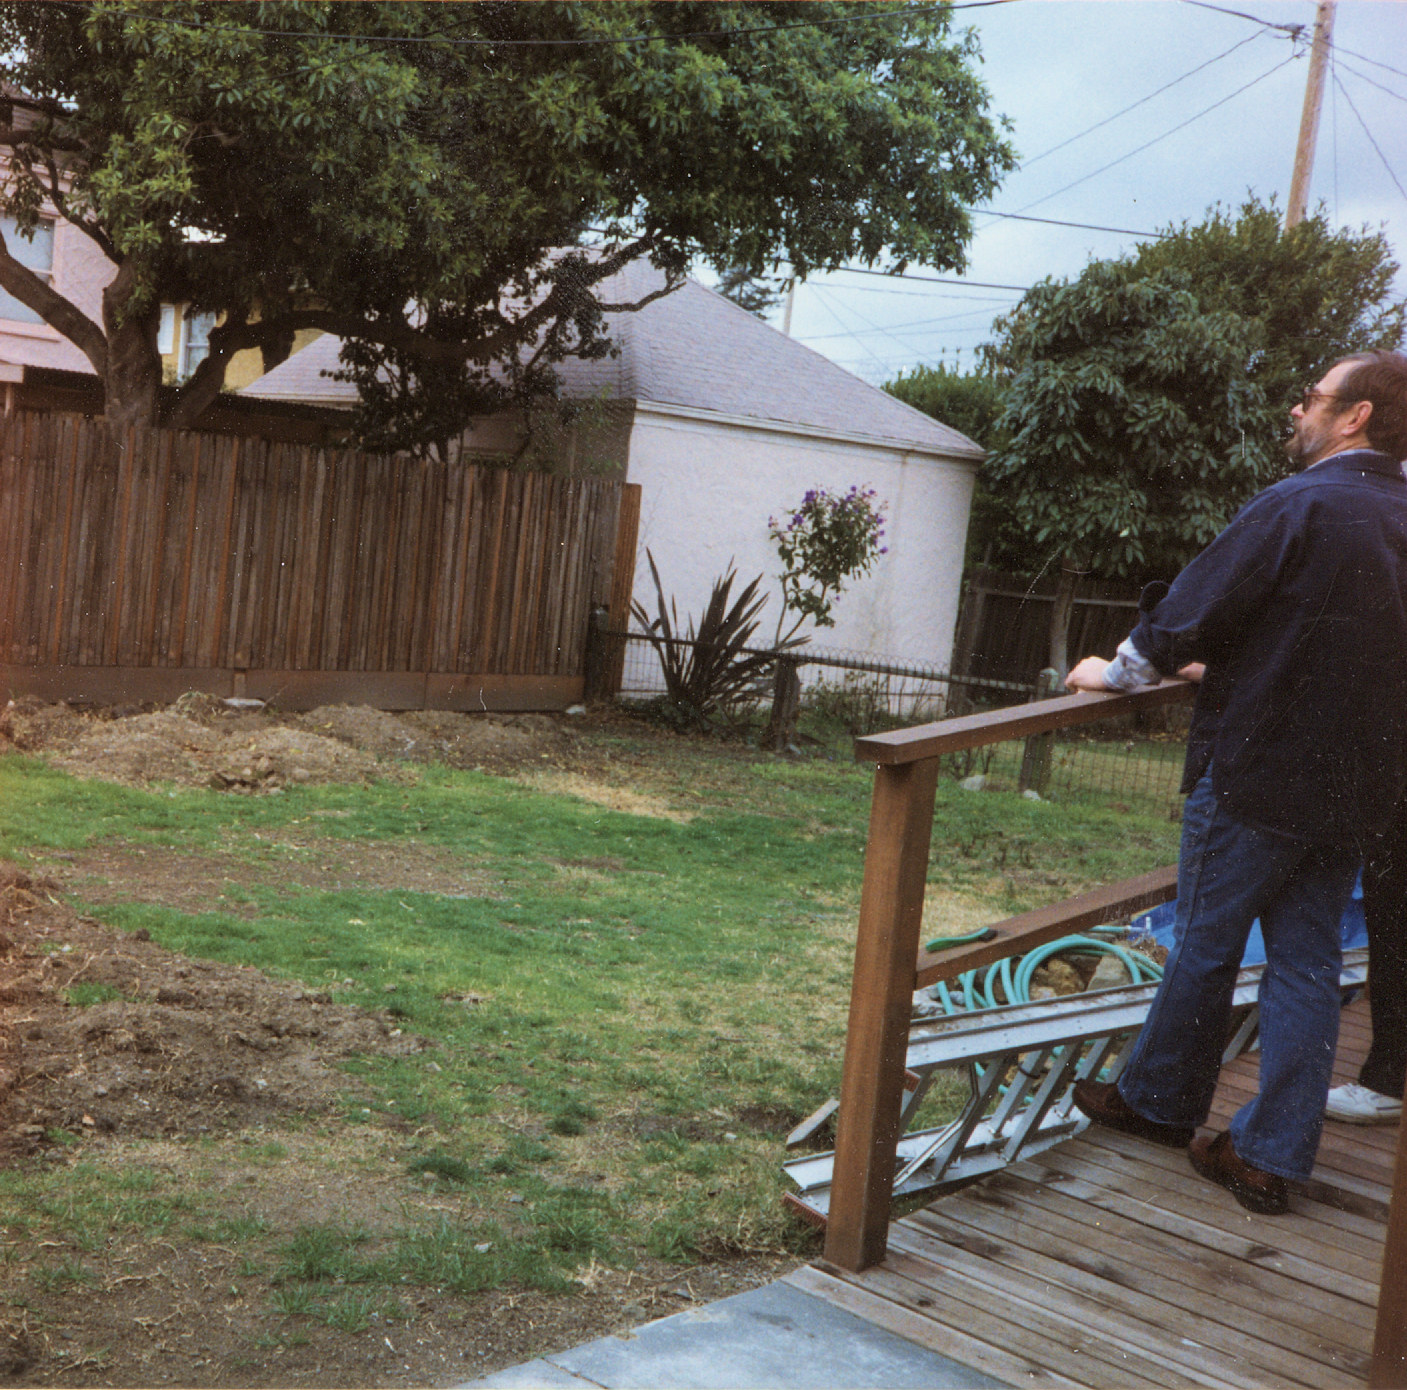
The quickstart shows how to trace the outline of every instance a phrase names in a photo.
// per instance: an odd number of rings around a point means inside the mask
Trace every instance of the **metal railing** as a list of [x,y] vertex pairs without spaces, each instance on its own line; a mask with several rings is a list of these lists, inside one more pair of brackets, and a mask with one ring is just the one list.
[[[949,709],[953,690],[981,692],[1013,698],[1029,698],[1037,692],[1034,684],[956,675],[934,664],[834,650],[808,644],[781,652],[769,647],[747,647],[738,652],[740,656],[782,658],[798,666],[874,677],[877,689],[890,715],[911,715],[915,709],[929,708]],[[700,645],[689,638],[650,636],[639,632],[604,629],[596,636],[606,649],[601,668],[619,672],[611,694],[628,699],[652,698],[664,694],[666,688],[657,652],[659,643],[679,650]]]

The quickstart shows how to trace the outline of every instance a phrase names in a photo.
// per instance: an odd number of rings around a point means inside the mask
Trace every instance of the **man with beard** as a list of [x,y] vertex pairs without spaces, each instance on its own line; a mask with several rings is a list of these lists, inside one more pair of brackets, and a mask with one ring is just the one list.
[[[1287,1181],[1310,1176],[1322,1126],[1339,1020],[1340,922],[1368,842],[1388,826],[1407,783],[1407,488],[1400,462],[1407,454],[1407,356],[1377,351],[1340,360],[1294,405],[1288,453],[1304,470],[1257,495],[1174,582],[1145,589],[1137,626],[1112,663],[1086,657],[1067,677],[1070,689],[1126,689],[1204,663],[1188,741],[1175,942],[1147,1020],[1117,1082],[1077,1082],[1074,1100],[1093,1121],[1187,1149],[1193,1168],[1253,1211],[1275,1215],[1288,1209]],[[1210,1109],[1229,1023],[1231,995],[1251,923],[1260,917],[1268,957],[1260,989],[1261,1088],[1221,1135],[1194,1137]]]

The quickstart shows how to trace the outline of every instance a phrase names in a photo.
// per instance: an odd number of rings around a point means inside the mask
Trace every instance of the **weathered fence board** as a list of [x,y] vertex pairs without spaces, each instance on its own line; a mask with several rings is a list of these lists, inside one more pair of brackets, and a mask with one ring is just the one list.
[[[1049,623],[1055,583],[1051,575],[1034,582],[979,566],[966,579],[954,648],[953,673],[957,675],[1031,684],[1048,664]],[[1095,652],[1110,657],[1135,624],[1139,586],[1085,579],[1077,584],[1068,642],[1071,661]]]
[[102,698],[105,684],[124,698],[162,698],[182,684],[219,693],[277,694],[287,705],[332,697],[492,708],[538,708],[569,703],[581,695],[588,613],[617,599],[632,570],[639,489],[615,479],[546,475],[285,444],[244,437],[113,429],[83,417],[21,411],[0,422],[0,677],[10,692]]

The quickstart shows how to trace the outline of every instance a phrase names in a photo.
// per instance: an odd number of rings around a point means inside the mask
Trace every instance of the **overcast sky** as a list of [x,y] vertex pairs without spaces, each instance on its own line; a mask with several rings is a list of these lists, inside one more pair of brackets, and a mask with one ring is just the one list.
[[[992,110],[1008,117],[1023,167],[1009,176],[990,206],[999,211],[1146,232],[1201,217],[1212,204],[1238,205],[1249,190],[1286,206],[1308,71],[1308,45],[1317,7],[1301,0],[1226,0],[1222,11],[1179,0],[1015,0],[955,14],[955,23],[978,32]],[[1093,258],[1116,256],[1136,244],[1138,236],[978,216],[964,285],[892,281],[843,273],[813,277],[796,291],[791,335],[876,384],[918,364],[972,363],[974,347],[990,338],[991,319],[1018,299],[1020,289],[1047,275],[1074,276]],[[1383,228],[1400,262],[1407,253],[1407,8],[1403,0],[1339,0],[1310,196],[1311,208],[1322,202],[1334,226]],[[1271,25],[1304,25],[1301,42]],[[1407,297],[1406,271],[1398,276],[1399,290]]]

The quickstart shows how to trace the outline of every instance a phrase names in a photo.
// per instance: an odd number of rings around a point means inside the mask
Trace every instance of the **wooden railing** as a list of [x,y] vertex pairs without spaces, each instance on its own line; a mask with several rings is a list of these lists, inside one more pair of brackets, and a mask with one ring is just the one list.
[[[1195,688],[1182,681],[1166,681],[1128,694],[1079,694],[857,739],[856,760],[874,763],[875,770],[824,1257],[845,1270],[860,1271],[881,1261],[886,1253],[913,992],[917,988],[1028,950],[1073,931],[1150,907],[1176,896],[1175,872],[1167,868],[999,923],[991,939],[931,956],[919,949],[939,761],[946,754],[1192,700]],[[1407,1162],[1400,1144],[1379,1301],[1372,1386],[1407,1386]]]

